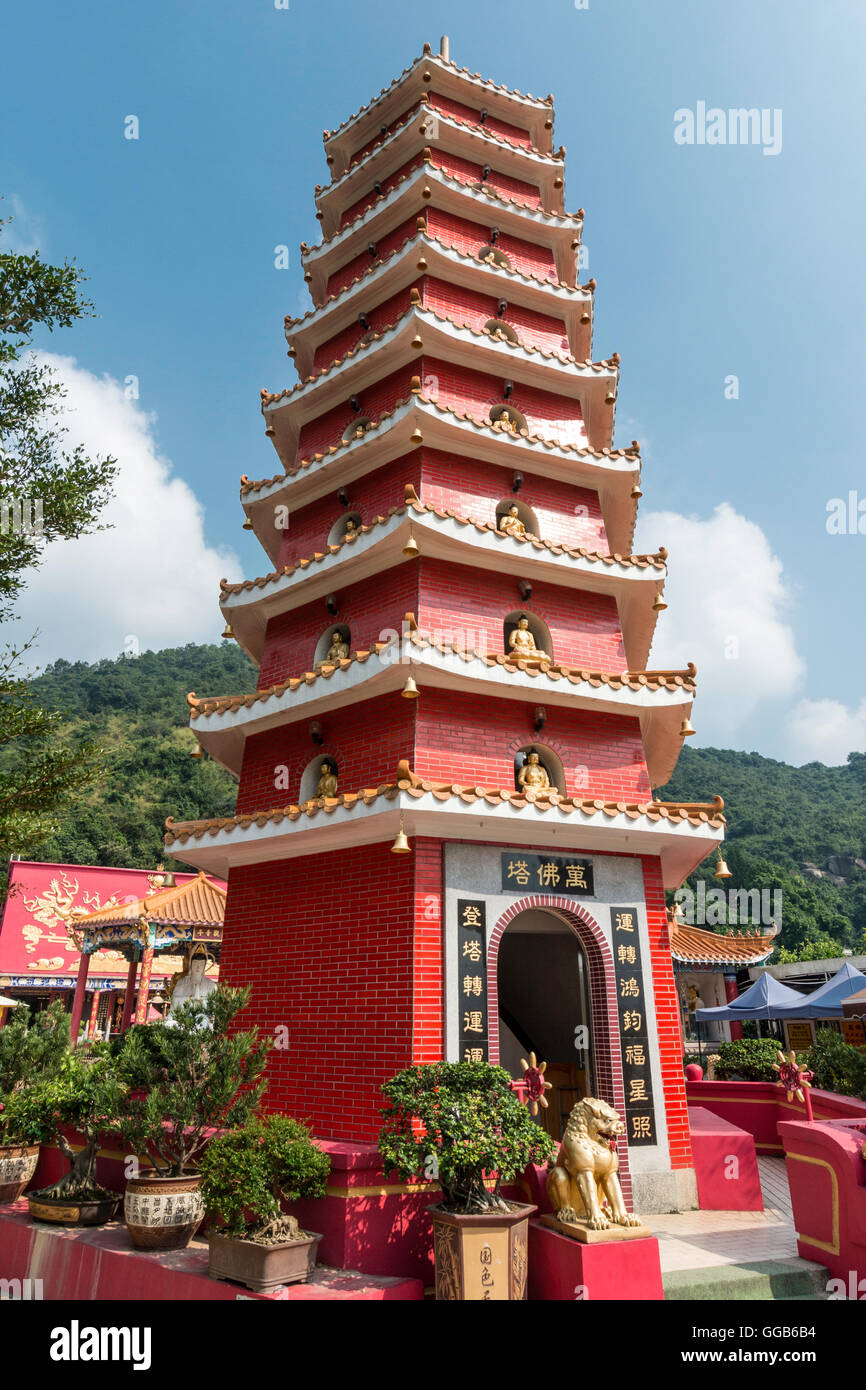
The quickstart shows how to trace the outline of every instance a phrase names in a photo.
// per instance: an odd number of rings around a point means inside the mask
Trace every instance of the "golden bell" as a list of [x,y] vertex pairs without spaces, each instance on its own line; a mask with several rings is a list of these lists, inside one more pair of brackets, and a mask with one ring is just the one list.
[[425,257],[420,257],[416,264],[417,271],[426,271],[428,267],[428,263]]
[[416,426],[411,435],[410,436],[410,442],[414,444],[421,444],[423,441],[423,436],[421,430]]
[[230,624],[228,621],[221,635],[224,640],[229,640],[234,638],[234,634]]
[[400,829],[391,847],[391,852],[397,854],[403,854],[412,853],[411,849],[401,823]]
[[420,693],[414,680],[410,674],[400,695],[407,699],[415,699],[419,698]]
[[197,744],[196,745],[189,755],[191,758],[202,759],[204,755],[201,745]]
[[163,884],[164,889],[177,887],[175,876],[173,871],[170,870],[166,872]]
[[725,861],[721,856],[720,850],[717,865],[714,874],[714,878],[719,879],[725,879],[733,877]]
[[249,531],[254,530],[252,521],[248,518],[246,518],[243,523],[242,529]]
[[664,601],[660,593],[656,593],[652,607],[653,612],[658,612],[666,610],[668,606]]
[[687,717],[683,719],[680,729],[680,736],[683,737],[694,735],[696,732],[692,726],[689,719]]
[[413,535],[410,535],[402,550],[402,554],[408,558],[417,558],[420,553],[419,549]]
[[423,341],[417,331],[412,340],[410,345],[413,350],[418,351],[423,350]]
[[616,396],[613,392],[609,391],[604,398],[605,404],[610,405],[614,405],[616,400]]
[[590,315],[588,311],[584,311],[581,315],[579,321],[583,325],[588,325],[591,321]]
[[639,500],[643,495],[639,482],[636,481],[633,486],[630,495],[633,500]]
[[265,431],[266,436],[270,437],[274,437],[276,432],[272,424],[268,424]]

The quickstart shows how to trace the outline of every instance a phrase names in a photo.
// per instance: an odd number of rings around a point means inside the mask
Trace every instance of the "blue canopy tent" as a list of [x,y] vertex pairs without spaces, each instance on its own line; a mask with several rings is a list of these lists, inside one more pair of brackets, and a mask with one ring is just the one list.
[[787,1007],[777,1016],[786,1019],[808,1019],[843,1018],[842,1000],[866,988],[866,975],[848,962],[845,962],[838,972],[823,985],[808,995],[799,997],[799,1004]]
[[795,1010],[797,1006],[801,1007],[805,996],[782,984],[768,972],[764,972],[755,983],[735,1000],[727,1005],[696,1010],[695,1017],[698,1022],[717,1020],[722,1021],[770,1020],[798,1016]]

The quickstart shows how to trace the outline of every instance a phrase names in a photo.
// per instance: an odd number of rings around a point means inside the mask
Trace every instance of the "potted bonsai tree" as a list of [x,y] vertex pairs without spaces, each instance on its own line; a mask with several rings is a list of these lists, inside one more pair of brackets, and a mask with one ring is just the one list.
[[415,1066],[400,1072],[382,1088],[387,1104],[378,1146],[386,1167],[406,1180],[424,1178],[437,1180],[444,1196],[440,1205],[432,1207],[437,1300],[526,1298],[526,1257],[529,1217],[536,1207],[507,1201],[501,1194],[502,1183],[514,1179],[530,1163],[542,1164],[552,1155],[556,1146],[513,1092],[507,1071],[485,1063],[442,1063]]
[[[109,1057],[103,1055],[88,1063],[69,1052],[55,1077],[45,1077],[14,1092],[7,1106],[10,1127],[25,1142],[33,1144],[55,1143],[70,1166],[69,1171],[54,1183],[27,1194],[30,1214],[34,1219],[68,1225],[100,1225],[116,1217],[121,1199],[120,1194],[106,1190],[96,1179],[95,1167],[101,1138],[115,1129],[126,1098],[126,1089],[113,1070]],[[75,1131],[85,1140],[78,1150],[71,1145],[67,1130]]]
[[331,1160],[314,1145],[308,1127],[287,1115],[273,1114],[251,1119],[243,1126],[212,1139],[202,1158],[202,1191],[209,1228],[210,1276],[237,1281],[258,1292],[270,1291],[284,1284],[306,1281],[315,1265],[321,1235],[301,1230],[296,1216],[282,1211],[281,1202],[291,1203],[306,1198],[324,1197]]
[[145,1046],[132,1029],[116,1063],[121,1074],[133,1089],[120,1124],[121,1137],[139,1161],[148,1158],[153,1171],[131,1175],[125,1192],[124,1215],[132,1243],[139,1248],[176,1249],[187,1246],[205,1215],[197,1164],[214,1130],[241,1125],[257,1110],[265,1084],[262,1076],[271,1044],[256,1031],[229,1031],[237,1015],[248,1003],[250,991],[219,987],[204,1000],[192,1000],[172,1012],[172,1027],[163,1025],[148,1031]]
[[29,1009],[19,1004],[9,1022],[0,1031],[0,1202],[12,1202],[19,1198],[33,1177],[38,1162],[39,1143],[23,1143],[12,1127],[8,1107],[11,1097],[30,1083],[57,1073],[69,1049],[69,1020],[58,1000],[31,1020]]

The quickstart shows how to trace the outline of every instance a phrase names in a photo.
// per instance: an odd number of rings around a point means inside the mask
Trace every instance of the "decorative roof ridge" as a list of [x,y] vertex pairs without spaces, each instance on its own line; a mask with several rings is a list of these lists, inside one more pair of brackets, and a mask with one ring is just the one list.
[[541,217],[546,220],[563,224],[582,224],[584,219],[583,208],[576,213],[560,213],[541,208],[532,208],[518,200],[504,196],[487,187],[468,183],[452,177],[441,166],[428,164],[421,156],[418,163],[412,167],[386,191],[379,195],[351,220],[340,227],[330,237],[323,237],[320,242],[312,246],[302,245],[302,255],[321,252],[360,224],[374,209],[422,169],[432,170],[437,178],[461,190],[471,190],[483,197],[524,213],[530,213]]
[[368,330],[353,348],[349,349],[320,370],[278,393],[261,391],[262,404],[272,404],[276,401],[288,399],[306,387],[318,384],[345,365],[349,360],[361,357],[378,342],[403,327],[414,313],[434,319],[461,332],[467,332],[476,337],[486,337],[503,345],[512,352],[523,352],[549,361],[554,360],[564,366],[585,367],[599,374],[613,369],[615,377],[619,376],[620,354],[614,353],[608,360],[576,359],[569,353],[522,342],[514,343],[506,337],[499,337],[486,327],[474,328],[467,322],[462,323],[416,303],[411,304],[397,319],[378,330]]
[[479,136],[518,154],[529,155],[554,167],[561,162],[565,154],[553,153],[546,155],[531,143],[527,146],[494,131],[479,122],[470,121],[433,106],[424,92],[414,105],[409,108],[405,118],[395,124],[362,152],[354,156],[340,175],[329,184],[315,188],[317,195],[331,194],[343,181],[363,167],[368,160],[412,125],[420,112],[432,112],[437,120],[462,127]]
[[[565,677],[571,684],[607,685],[615,689],[695,689],[696,669],[692,662],[686,670],[604,672],[548,660],[536,663],[528,663],[503,653],[493,655],[474,649],[463,648],[455,642],[444,643],[425,630],[416,628],[404,639],[419,648],[432,647],[444,655],[455,654],[465,662],[482,661],[489,669],[497,665],[513,675],[519,671],[534,677],[540,674],[555,682]],[[339,670],[344,671],[357,664],[365,664],[370,658],[395,645],[393,641],[373,642],[366,648],[355,649],[348,657],[332,661],[323,660],[310,670],[254,692],[227,696],[199,697],[192,691],[187,696],[191,719],[254,705],[313,684],[321,679],[328,680]]]
[[424,49],[417,58],[375,96],[333,129],[325,132],[325,143],[345,131],[363,115],[369,112],[407,79],[423,60],[432,61],[450,69],[456,74],[464,74],[478,81],[492,90],[530,102],[540,107],[552,105],[552,96],[542,99],[482,77],[479,73],[470,73],[467,67],[460,68],[452,60],[444,58],[441,54],[434,55],[427,44]]
[[209,877],[204,870],[199,870],[195,876],[181,883],[128,903],[105,907],[89,912],[74,913],[67,920],[72,927],[86,927],[89,921],[95,923],[109,919],[136,921],[153,915],[155,911],[163,908],[177,901],[182,902],[200,890],[203,886],[226,901],[227,891]]
[[478,261],[476,257],[461,251],[456,247],[446,243],[426,230],[417,229],[414,235],[406,238],[399,246],[394,248],[383,258],[377,258],[364,272],[356,276],[336,293],[330,295],[318,305],[314,305],[304,314],[297,318],[286,315],[283,321],[287,328],[297,327],[313,317],[328,305],[335,303],[389,262],[403,254],[406,248],[415,242],[427,242],[483,271],[517,278],[538,286],[559,290],[572,295],[588,292],[593,294],[597,282],[591,278],[585,285],[569,286],[558,280],[550,280],[515,269]]
[[222,594],[233,594],[260,588],[324,560],[327,554],[335,555],[346,546],[354,544],[359,536],[366,534],[397,516],[405,516],[412,510],[417,514],[433,514],[442,519],[450,518],[461,525],[470,525],[482,533],[487,532],[499,539],[519,545],[530,544],[536,549],[544,549],[553,554],[566,554],[572,558],[610,565],[615,563],[624,567],[653,568],[664,570],[668,551],[662,546],[658,552],[627,555],[591,551],[584,547],[569,547],[526,534],[516,535],[503,532],[487,523],[467,517],[449,508],[441,509],[416,498],[399,506],[391,507],[386,514],[375,517],[372,522],[361,524],[349,535],[345,535],[337,542],[328,544],[324,550],[252,580],[231,584],[224,578],[219,581]]
[[531,805],[543,813],[553,809],[569,814],[576,810],[591,819],[600,813],[609,818],[624,814],[631,820],[645,818],[653,822],[664,819],[676,823],[686,821],[692,824],[724,824],[721,798],[715,798],[713,803],[665,803],[654,801],[608,801],[598,798],[579,799],[562,795],[552,789],[541,793],[442,782],[419,777],[404,760],[398,765],[398,780],[327,798],[311,799],[305,802],[199,821],[176,822],[170,817],[166,819],[165,845],[227,830],[288,819],[294,822],[305,816],[311,819],[320,813],[331,814],[339,808],[351,810],[360,803],[370,805],[380,798],[394,800],[402,792],[418,799],[431,793],[439,802],[458,799],[469,805],[482,799],[490,805],[509,804],[518,810]]
[[[392,410],[381,412],[378,420],[370,428],[377,428],[384,422],[391,419],[403,407],[416,400],[431,408],[441,415],[449,416],[476,429],[488,431],[498,440],[516,437],[511,435],[505,436],[499,431],[493,431],[491,422],[478,420],[467,412],[458,411],[449,406],[440,405],[436,400],[423,394],[420,390],[413,390],[411,396],[398,398]],[[521,429],[516,436],[530,443],[594,458],[620,458],[634,459],[639,467],[640,451],[635,440],[629,448],[611,448],[606,446],[599,450],[565,441],[552,440],[542,435]],[[325,456],[325,452],[317,452],[272,478],[252,483],[242,474],[242,493],[256,490],[287,478],[293,478],[302,470],[322,460]],[[328,446],[327,452],[330,456],[354,446],[357,440],[350,439],[337,445]]]

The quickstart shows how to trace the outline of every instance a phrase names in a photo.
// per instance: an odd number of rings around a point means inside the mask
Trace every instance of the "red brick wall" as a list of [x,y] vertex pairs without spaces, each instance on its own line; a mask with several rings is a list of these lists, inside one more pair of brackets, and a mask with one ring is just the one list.
[[680,1010],[673,970],[660,861],[654,857],[644,856],[642,860],[650,944],[653,986],[671,1164],[674,1169],[692,1167],[692,1160],[684,1073],[682,1062],[682,1042]]
[[528,744],[554,750],[563,764],[566,794],[581,797],[598,797],[611,800],[643,798],[650,795],[638,720],[625,717],[547,706],[547,722],[539,735],[533,731],[533,710],[544,701],[544,690],[539,688],[534,699],[525,703],[486,696],[462,694],[424,687],[423,676],[418,680],[422,693],[418,701],[413,768],[420,775],[431,779],[496,788],[514,788],[514,755]]
[[[469,414],[476,419],[488,422],[491,405],[502,403],[504,399],[503,382],[511,378],[507,358],[503,359],[501,374],[469,370],[425,354],[414,369],[421,374],[426,394],[437,399],[439,404]],[[530,433],[586,447],[588,442],[580,402],[576,397],[542,390],[514,380],[514,388],[508,402],[524,414]]]
[[[246,741],[237,805],[238,814],[298,803],[302,773],[313,759],[326,754],[337,762],[340,792],[355,791],[396,781],[398,760],[405,757],[412,761],[414,742],[414,702],[403,699],[397,691],[319,716],[325,740],[320,747],[311,740],[308,718],[252,736]],[[280,772],[279,780],[289,786],[275,787]]]
[[278,563],[279,567],[322,551],[336,522],[349,513],[359,514],[364,525],[377,516],[386,514],[393,507],[402,506],[405,498],[404,483],[411,482],[419,491],[421,471],[419,449],[365,475],[345,487],[350,502],[347,508],[338,499],[338,488],[308,505],[290,514],[288,527],[284,533]]
[[379,639],[384,629],[399,631],[405,611],[418,611],[419,562],[408,562],[390,568],[373,583],[367,581],[343,587],[334,579],[340,609],[336,616],[329,615],[323,598],[274,617],[268,623],[259,675],[258,688],[263,689],[311,669],[317,643],[325,631],[337,622],[347,624],[350,629],[352,650],[363,649]]
[[433,108],[468,124],[477,125],[482,129],[507,139],[511,142],[529,149],[531,145],[529,132],[499,119],[489,113],[482,127],[480,120],[481,107],[476,108],[432,91],[429,95],[430,104]]
[[[535,209],[541,208],[541,197],[537,185],[508,175],[496,169],[496,150],[493,146],[488,162],[489,172],[485,182],[487,188],[516,203]],[[468,185],[477,185],[481,180],[484,162],[474,162],[444,150],[437,146],[433,146],[431,164],[436,168],[442,169],[449,177]]]
[[[491,228],[497,224],[496,211],[491,209],[488,220],[478,222],[465,219],[431,206],[426,213],[429,234],[447,246],[452,246],[463,253],[474,257],[481,246],[489,244]],[[514,269],[526,274],[557,281],[557,276],[553,254],[549,248],[517,237],[503,230],[496,244],[509,258]],[[485,208],[485,219],[489,213]]]
[[514,469],[424,448],[422,462],[421,499],[441,509],[451,509],[474,520],[495,524],[497,504],[505,499],[522,501],[535,513],[541,537],[557,544],[608,551],[608,544],[597,493],[591,490],[524,472],[524,482],[518,494],[512,493]]
[[417,837],[412,841],[415,876],[413,970],[412,1060],[417,1063],[441,1060],[444,1054],[444,986],[442,896],[444,868],[442,842],[431,838]]
[[[389,191],[404,180],[424,162],[420,149],[417,155],[399,168],[379,180],[375,179],[371,172],[371,187],[344,211],[339,224],[341,229],[351,223]],[[373,185],[377,180],[380,184],[380,193],[377,194]]]
[[367,246],[329,276],[326,286],[325,297],[337,294],[356,279],[366,273],[377,258],[385,259],[403,245],[405,241],[416,236],[417,212],[397,226],[394,230],[377,240],[375,236],[375,230],[371,229],[370,239],[376,245],[377,257],[371,256]]
[[[302,426],[300,431],[297,458],[301,459],[312,456],[315,452],[323,452],[332,445],[339,445],[345,430],[357,416],[347,401],[353,393],[347,388],[345,403],[326,412]],[[383,378],[358,394],[362,415],[375,421],[385,412],[393,409],[398,400],[409,398],[412,375],[421,371],[420,362],[416,361]]]
[[[364,311],[370,329],[380,333],[392,326],[407,313],[410,306],[410,286],[379,304],[372,302],[359,304],[358,312]],[[312,375],[324,370],[339,358],[344,358],[360,341],[366,331],[357,319],[353,323],[320,345],[315,354]]]
[[467,630],[481,634],[481,640],[490,652],[505,651],[503,626],[505,615],[518,609],[537,615],[547,624],[551,634],[554,658],[561,663],[602,670],[623,670],[626,663],[615,599],[585,590],[567,590],[558,585],[533,581],[533,593],[528,605],[521,602],[514,576],[421,558],[418,621],[422,628],[443,631]]
[[[482,293],[429,276],[424,279],[423,299],[424,307],[461,325],[465,324],[476,330],[481,329],[491,319],[499,318],[498,307],[500,297]],[[509,301],[503,320],[515,329],[522,344],[541,348],[547,351],[568,352],[569,346],[563,320],[530,310]]]
[[231,870],[221,962],[221,980],[227,985],[252,985],[252,1000],[242,1016],[243,1027],[257,1026],[269,1035],[282,1026],[288,1030],[288,1048],[275,1048],[269,1058],[266,1109],[286,1112],[311,1122],[318,1137],[342,1140],[374,1140],[379,1130],[380,1084],[413,1060],[413,978],[420,966],[413,958],[415,856],[393,856],[389,842]]

